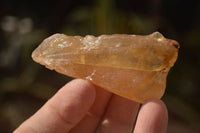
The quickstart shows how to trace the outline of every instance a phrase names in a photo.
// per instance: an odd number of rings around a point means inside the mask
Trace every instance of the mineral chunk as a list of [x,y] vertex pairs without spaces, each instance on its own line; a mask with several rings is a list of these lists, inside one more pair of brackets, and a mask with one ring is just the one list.
[[66,75],[78,78],[86,79],[99,86],[111,92],[126,98],[142,103],[151,98],[161,98],[164,93],[166,86],[166,80],[169,69],[173,66],[177,58],[179,45],[176,41],[168,39],[158,32],[153,33],[145,36],[137,35],[116,34],[110,35],[102,35],[98,37],[88,35],[84,37],[78,36],[69,36],[62,34],[55,34],[46,39],[33,51],[32,56],[33,60],[45,66],[50,69]]

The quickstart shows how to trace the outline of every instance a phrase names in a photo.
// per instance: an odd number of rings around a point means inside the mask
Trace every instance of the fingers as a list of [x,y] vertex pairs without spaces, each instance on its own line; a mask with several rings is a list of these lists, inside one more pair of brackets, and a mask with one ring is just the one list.
[[80,122],[77,126],[70,131],[70,133],[92,133],[96,132],[97,128],[98,128],[99,124],[101,121],[105,111],[108,103],[109,103],[110,98],[112,94],[112,93],[109,92],[101,88],[96,86],[96,98],[94,103],[86,115]]
[[82,119],[85,114],[89,109],[93,103],[95,99],[95,90],[93,85],[85,80],[77,79],[64,86],[61,90],[57,92],[57,94],[53,97],[35,114],[29,119],[22,124],[14,133],[62,133],[67,132],[72,128]]
[[161,100],[155,99],[153,100],[151,100],[142,105],[141,109],[140,110],[137,121],[135,128],[134,133],[166,133],[167,129],[168,117],[167,109],[165,105]]
[[139,107],[139,103],[134,102],[116,95],[113,95],[108,108],[101,126],[100,133],[130,133],[132,130],[136,115]]

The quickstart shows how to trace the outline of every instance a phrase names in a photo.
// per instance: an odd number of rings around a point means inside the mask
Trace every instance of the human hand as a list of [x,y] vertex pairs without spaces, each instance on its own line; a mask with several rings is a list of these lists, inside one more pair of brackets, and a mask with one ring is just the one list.
[[113,94],[99,87],[93,85],[89,82],[81,79],[76,79],[67,84],[62,88],[40,109],[31,117],[19,126],[13,133],[96,133],[97,131],[100,133],[132,133],[130,132],[139,133],[165,133],[167,129],[168,115],[166,107],[164,103],[160,100],[150,100],[143,104],[140,109],[138,115],[134,131],[132,131],[139,107],[139,103],[134,102]]

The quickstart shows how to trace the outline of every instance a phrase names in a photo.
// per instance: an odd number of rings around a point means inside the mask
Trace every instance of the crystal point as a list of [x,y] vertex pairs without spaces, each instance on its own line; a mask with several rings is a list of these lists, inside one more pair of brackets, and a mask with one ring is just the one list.
[[84,37],[78,36],[69,36],[62,34],[55,34],[44,40],[39,47],[35,49],[32,55],[32,59],[52,70],[53,69],[60,73],[77,78],[86,79],[99,86],[109,91],[126,98],[142,103],[151,98],[161,98],[164,93],[166,85],[166,78],[169,70],[174,64],[177,58],[179,45],[176,41],[168,39],[158,32],[153,33],[145,36],[137,35],[116,34],[110,35],[102,35],[98,37],[88,35]]

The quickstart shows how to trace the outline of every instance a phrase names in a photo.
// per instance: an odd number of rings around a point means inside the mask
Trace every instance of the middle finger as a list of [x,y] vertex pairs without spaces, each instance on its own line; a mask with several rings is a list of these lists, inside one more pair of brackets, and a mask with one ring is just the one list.
[[139,105],[140,104],[135,102],[121,97],[113,94],[113,95],[108,106],[107,113],[106,111],[105,116],[101,126],[100,133],[131,133],[136,116],[138,111]]

